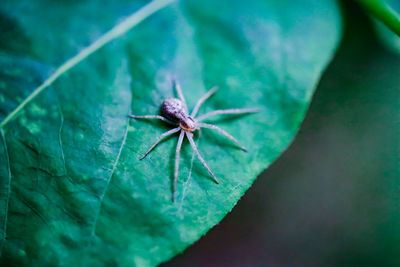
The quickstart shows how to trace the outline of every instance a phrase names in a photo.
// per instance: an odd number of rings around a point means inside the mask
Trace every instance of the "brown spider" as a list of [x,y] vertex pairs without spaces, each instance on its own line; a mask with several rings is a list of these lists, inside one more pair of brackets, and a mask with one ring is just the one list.
[[232,114],[255,113],[261,110],[253,108],[243,109],[232,109],[216,110],[196,117],[198,111],[201,105],[212,95],[218,90],[218,87],[214,87],[210,90],[198,100],[190,115],[189,114],[186,102],[182,92],[180,84],[173,78],[173,84],[176,89],[179,99],[175,98],[168,98],[162,102],[161,113],[165,116],[155,115],[143,115],[139,116],[135,115],[129,115],[130,117],[138,119],[159,119],[177,127],[170,130],[160,135],[156,141],[140,159],[141,160],[145,158],[161,140],[175,133],[180,132],[176,149],[173,191],[172,201],[174,201],[176,192],[179,169],[180,150],[185,134],[188,139],[193,150],[201,162],[213,178],[218,185],[218,180],[199,152],[193,138],[193,134],[192,132],[201,128],[207,128],[215,130],[229,139],[239,146],[242,150],[247,151],[245,147],[241,145],[239,141],[227,132],[219,127],[211,124],[203,123],[205,119],[215,115],[224,114]]

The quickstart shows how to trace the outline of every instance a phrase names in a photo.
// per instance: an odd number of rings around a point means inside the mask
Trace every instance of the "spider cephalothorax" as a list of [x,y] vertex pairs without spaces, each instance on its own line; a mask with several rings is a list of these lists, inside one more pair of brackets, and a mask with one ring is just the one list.
[[159,119],[177,127],[170,130],[162,134],[156,141],[140,159],[141,160],[146,157],[161,140],[175,133],[180,132],[176,149],[175,162],[174,183],[172,199],[174,202],[179,171],[179,160],[181,147],[185,134],[189,141],[189,142],[195,153],[204,166],[213,178],[217,184],[218,180],[205,161],[199,152],[193,138],[193,134],[192,132],[201,128],[207,128],[215,130],[229,139],[239,146],[242,150],[247,151],[245,147],[241,145],[238,140],[222,129],[214,125],[201,122],[211,116],[222,114],[233,114],[254,113],[260,110],[252,108],[246,109],[234,109],[216,110],[196,117],[198,110],[205,100],[217,91],[218,87],[214,87],[199,99],[191,113],[189,114],[185,99],[180,86],[178,82],[174,79],[173,81],[179,98],[168,98],[162,102],[161,113],[165,116],[155,115],[143,115],[139,116],[135,115],[129,115],[130,117],[140,119]]

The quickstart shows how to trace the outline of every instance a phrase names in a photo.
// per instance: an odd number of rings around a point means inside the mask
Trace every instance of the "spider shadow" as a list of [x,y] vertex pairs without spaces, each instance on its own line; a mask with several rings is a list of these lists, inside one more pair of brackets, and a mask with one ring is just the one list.
[[[242,118],[243,117],[252,116],[250,115],[258,114],[256,113],[245,113],[241,114],[234,114],[222,115],[218,115],[217,117],[210,119],[206,119],[203,121],[201,122],[212,124],[217,123],[225,123],[237,121],[237,120]],[[217,124],[215,125],[219,126]]]
[[[163,121],[156,119],[140,119],[128,117],[130,118],[130,125],[132,125],[134,123],[139,123],[137,122],[149,124],[155,126],[156,126],[163,130],[163,131],[161,134],[166,131],[170,130],[179,126],[178,124],[174,125],[169,124]],[[158,115],[160,114],[155,114]]]
[[[177,199],[175,199],[176,202],[180,200],[180,195],[183,189],[180,185],[186,182],[189,177],[189,174],[191,166],[192,150],[188,140],[185,135],[183,140],[180,152],[179,168],[178,179],[177,185],[176,192]],[[178,140],[177,141],[177,137],[173,145],[170,152],[169,163],[169,171],[171,199],[172,201],[172,195],[174,192],[174,178],[175,164],[176,148]],[[182,171],[186,169],[187,171]]]

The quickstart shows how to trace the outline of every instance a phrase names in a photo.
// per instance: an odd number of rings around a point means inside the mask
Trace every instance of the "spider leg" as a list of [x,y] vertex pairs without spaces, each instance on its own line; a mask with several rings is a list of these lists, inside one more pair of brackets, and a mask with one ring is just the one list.
[[152,150],[158,143],[168,136],[173,134],[177,132],[182,128],[178,127],[173,129],[172,129],[164,133],[160,136],[158,138],[156,141],[148,150],[140,159],[141,160],[145,158]]
[[176,149],[175,160],[174,178],[173,189],[172,201],[174,202],[176,197],[177,185],[179,173],[179,165],[180,153],[181,147],[185,132],[182,130],[181,130],[178,141]]
[[199,159],[203,165],[208,171],[213,178],[216,183],[218,184],[219,182],[215,175],[214,174],[208,166],[203,158],[199,152],[195,143],[193,139],[193,134],[189,132],[186,132],[186,135],[190,143],[192,148]]
[[198,121],[202,121],[209,117],[216,115],[223,114],[240,114],[251,113],[255,113],[260,112],[260,109],[254,108],[250,108],[246,109],[233,109],[217,110],[204,114],[195,119]]
[[173,76],[172,83],[173,81],[173,86],[174,86],[177,92],[178,96],[183,103],[184,105],[185,110],[188,111],[188,110],[187,106],[186,101],[182,92],[181,86],[178,80],[174,77]]
[[129,117],[139,119],[159,119],[172,125],[176,125],[177,124],[159,115],[129,115]]
[[219,89],[219,87],[215,86],[212,88],[205,94],[199,99],[195,106],[193,110],[192,109],[191,117],[195,117],[199,109],[203,103]]
[[207,128],[215,130],[226,137],[232,141],[242,149],[242,150],[247,151],[247,149],[235,138],[227,132],[219,127],[215,125],[203,123],[200,123],[196,124],[200,127],[205,128]]

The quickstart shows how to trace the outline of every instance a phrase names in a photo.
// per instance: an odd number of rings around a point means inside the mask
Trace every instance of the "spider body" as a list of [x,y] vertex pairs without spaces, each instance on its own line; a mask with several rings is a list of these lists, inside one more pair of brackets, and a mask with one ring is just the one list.
[[197,129],[198,129],[197,125],[194,119],[189,115],[187,109],[186,111],[185,106],[181,100],[176,98],[169,98],[165,100],[164,100],[162,104],[161,111],[162,114],[168,119],[173,122],[179,123],[180,127],[185,130],[191,132],[192,132]]
[[190,115],[179,83],[173,78],[173,82],[179,98],[168,98],[164,100],[161,106],[161,114],[164,116],[156,115],[129,115],[130,117],[138,119],[158,119],[175,126],[176,127],[162,134],[140,159],[141,160],[145,158],[157,145],[161,141],[165,138],[171,135],[180,132],[176,149],[175,160],[174,179],[172,201],[175,200],[176,189],[179,172],[179,163],[181,146],[184,138],[186,136],[192,148],[200,161],[212,177],[217,184],[218,180],[199,152],[193,138],[193,132],[202,128],[206,128],[214,130],[223,135],[239,146],[242,150],[247,151],[245,147],[241,145],[238,140],[221,128],[213,124],[203,123],[204,120],[212,116],[222,114],[242,114],[259,112],[259,109],[250,108],[246,109],[233,109],[217,110],[198,116],[196,116],[199,109],[206,99],[207,99],[217,91],[218,87],[214,87],[198,100]]

